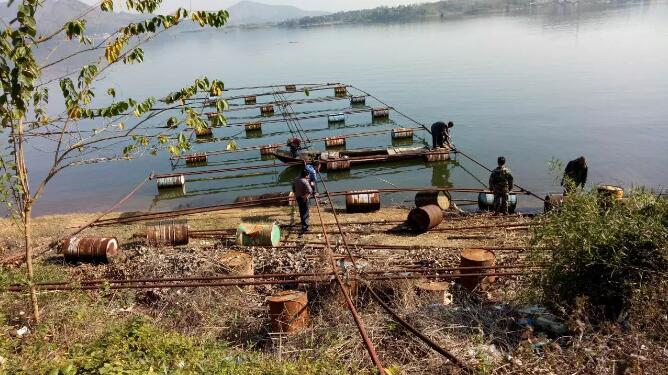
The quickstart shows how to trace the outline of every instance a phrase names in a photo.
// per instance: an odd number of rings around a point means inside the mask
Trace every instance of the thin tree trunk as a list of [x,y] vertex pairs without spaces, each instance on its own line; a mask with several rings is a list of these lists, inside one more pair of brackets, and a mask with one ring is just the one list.
[[33,259],[32,238],[31,215],[32,208],[29,202],[24,209],[24,238],[28,279],[30,290],[30,295],[33,311],[33,316],[36,323],[40,323],[40,313],[37,298],[36,289],[34,283],[34,272]]

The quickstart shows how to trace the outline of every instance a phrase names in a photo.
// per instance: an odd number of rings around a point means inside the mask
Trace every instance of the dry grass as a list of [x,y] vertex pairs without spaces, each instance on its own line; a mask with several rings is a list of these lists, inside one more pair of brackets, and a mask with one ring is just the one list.
[[[160,326],[186,335],[226,341],[239,350],[251,350],[281,361],[309,358],[336,358],[351,373],[369,370],[371,364],[356,327],[332,284],[300,286],[308,292],[311,325],[301,333],[287,336],[270,334],[265,298],[282,287],[269,285],[241,288],[193,288],[55,293],[43,293],[40,297],[46,321],[40,331],[55,346],[48,358],[57,358],[70,343],[85,343],[102,334],[106,325],[138,315],[148,317]],[[552,341],[542,333],[529,336],[515,323],[522,317],[516,309],[524,276],[503,277],[484,294],[472,294],[452,282],[453,305],[447,306],[430,304],[417,294],[410,281],[378,282],[371,285],[398,313],[433,340],[484,373],[567,373],[595,369],[600,373],[619,374],[621,363],[630,371],[650,368],[644,358],[651,358],[653,368],[665,368],[665,352],[637,333],[613,332],[605,333],[587,332],[581,340],[563,339]],[[49,252],[39,260],[40,278],[59,279],[211,276],[228,273],[221,263],[222,254],[233,249],[224,239],[195,240],[185,247],[152,249],[133,239],[133,234],[142,232],[143,224],[90,228],[84,235],[116,236],[124,249],[110,264],[67,264],[56,254]],[[528,238],[527,230],[480,229],[463,231],[433,232],[420,235],[380,232],[348,233],[348,242],[434,246],[439,248],[404,250],[356,250],[371,270],[419,264],[444,267],[459,265],[458,249],[479,246],[525,246]],[[405,374],[456,374],[459,370],[398,325],[361,288],[356,303],[371,337],[386,365],[398,365]],[[320,271],[324,268],[321,250],[306,247],[302,250],[254,248],[242,249],[253,255],[255,273]],[[256,208],[193,216],[188,218],[192,229],[236,228],[240,221],[295,223],[299,218],[291,208]],[[37,243],[42,246],[96,215],[43,216],[34,220]],[[22,296],[4,295],[5,327],[11,330],[29,324],[27,300]],[[490,218],[487,214],[468,217],[449,216],[440,227],[457,227],[487,225],[491,223],[527,223],[526,217]],[[388,208],[374,214],[340,214],[341,222],[404,220],[407,214],[406,208]],[[18,249],[17,230],[3,223],[0,227],[0,244],[7,250]],[[513,264],[523,261],[525,253],[514,251],[497,251],[498,264]],[[284,243],[323,241],[323,234],[310,234],[300,237],[286,229]],[[369,229],[384,230],[397,227],[393,224],[380,226],[350,225],[345,228],[361,231]],[[331,212],[325,212],[322,219],[329,224],[335,221]],[[317,215],[312,211],[313,229],[318,227]],[[338,243],[339,235],[332,232],[331,240]],[[596,358],[596,353],[606,353],[607,359]],[[600,346],[607,342],[612,344],[606,351]],[[646,346],[632,349],[636,342]],[[614,372],[607,371],[614,362]]]

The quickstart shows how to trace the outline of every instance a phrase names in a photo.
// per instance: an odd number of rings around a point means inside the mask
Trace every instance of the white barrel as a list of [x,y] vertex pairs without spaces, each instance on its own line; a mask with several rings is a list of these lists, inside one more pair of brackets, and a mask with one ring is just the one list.
[[179,175],[171,176],[167,177],[163,177],[157,178],[156,182],[157,184],[158,189],[176,187],[183,186],[185,183],[185,176],[181,174]]
[[394,128],[396,129],[392,129],[391,135],[392,139],[413,138],[414,132],[415,131],[411,128]]
[[337,113],[335,114],[329,114],[328,117],[328,122],[330,123],[334,123],[345,122],[345,114],[343,113]]

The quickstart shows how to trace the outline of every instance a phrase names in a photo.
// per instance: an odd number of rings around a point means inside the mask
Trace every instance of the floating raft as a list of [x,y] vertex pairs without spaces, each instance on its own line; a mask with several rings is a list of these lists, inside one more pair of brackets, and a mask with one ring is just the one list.
[[347,165],[370,164],[397,161],[399,160],[422,159],[431,161],[431,156],[435,154],[438,155],[438,160],[449,160],[449,150],[441,148],[442,149],[433,150],[423,147],[387,147],[385,148],[374,148],[356,149],[341,151],[330,151],[320,152],[314,151],[302,153],[294,158],[288,151],[282,150],[277,150],[272,153],[276,158],[285,163],[306,162],[310,162],[314,160],[319,160],[326,168],[331,169],[330,165],[335,166],[339,166],[339,164]]

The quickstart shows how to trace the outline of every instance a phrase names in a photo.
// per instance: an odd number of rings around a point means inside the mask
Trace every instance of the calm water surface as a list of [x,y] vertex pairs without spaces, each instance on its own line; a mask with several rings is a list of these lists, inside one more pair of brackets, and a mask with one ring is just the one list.
[[[531,15],[494,16],[450,21],[389,25],[325,27],[301,30],[271,29],[173,34],[146,47],[146,61],[139,66],[122,67],[110,73],[106,86],[115,86],[119,96],[158,96],[190,83],[193,78],[204,75],[223,79],[229,87],[271,83],[310,82],[345,82],[363,88],[422,122],[453,120],[455,145],[491,166],[499,155],[505,155],[518,183],[540,194],[559,190],[546,165],[553,157],[567,161],[582,154],[588,157],[591,183],[612,183],[625,186],[644,185],[663,189],[668,183],[668,8],[663,2],[592,12],[569,8],[553,8],[550,12]],[[120,198],[151,171],[166,172],[173,170],[165,153],[156,157],[71,169],[56,178],[36,207],[37,214],[102,210]],[[155,183],[148,184],[122,208],[126,210],[161,210],[230,202],[239,195],[288,190],[295,171],[277,168],[242,174],[205,175],[188,182],[185,197],[177,194],[158,195]],[[331,190],[366,188],[431,186],[480,187],[487,179],[488,173],[460,156],[457,161],[425,165],[422,161],[360,167],[329,176]],[[344,129],[329,127],[325,118],[301,122],[311,138],[413,125],[394,114],[390,124],[370,124],[369,114],[348,116]],[[262,138],[247,138],[241,128],[215,129],[216,137],[237,135],[239,147],[282,142],[288,137],[286,125],[265,125]],[[262,164],[257,150],[212,158],[208,166],[234,166]],[[348,148],[390,145],[390,135],[350,138]],[[346,100],[314,106],[296,106],[294,110],[346,110]],[[31,156],[32,170],[44,173],[44,155],[36,150]],[[222,149],[225,142],[196,144],[193,151]],[[409,194],[384,195],[384,202],[402,202],[412,198]],[[526,209],[538,207],[541,202],[523,197],[519,204]],[[250,117],[255,112],[234,112],[229,117]],[[421,132],[415,140],[417,146],[428,133]],[[333,95],[328,90],[311,96]]]

